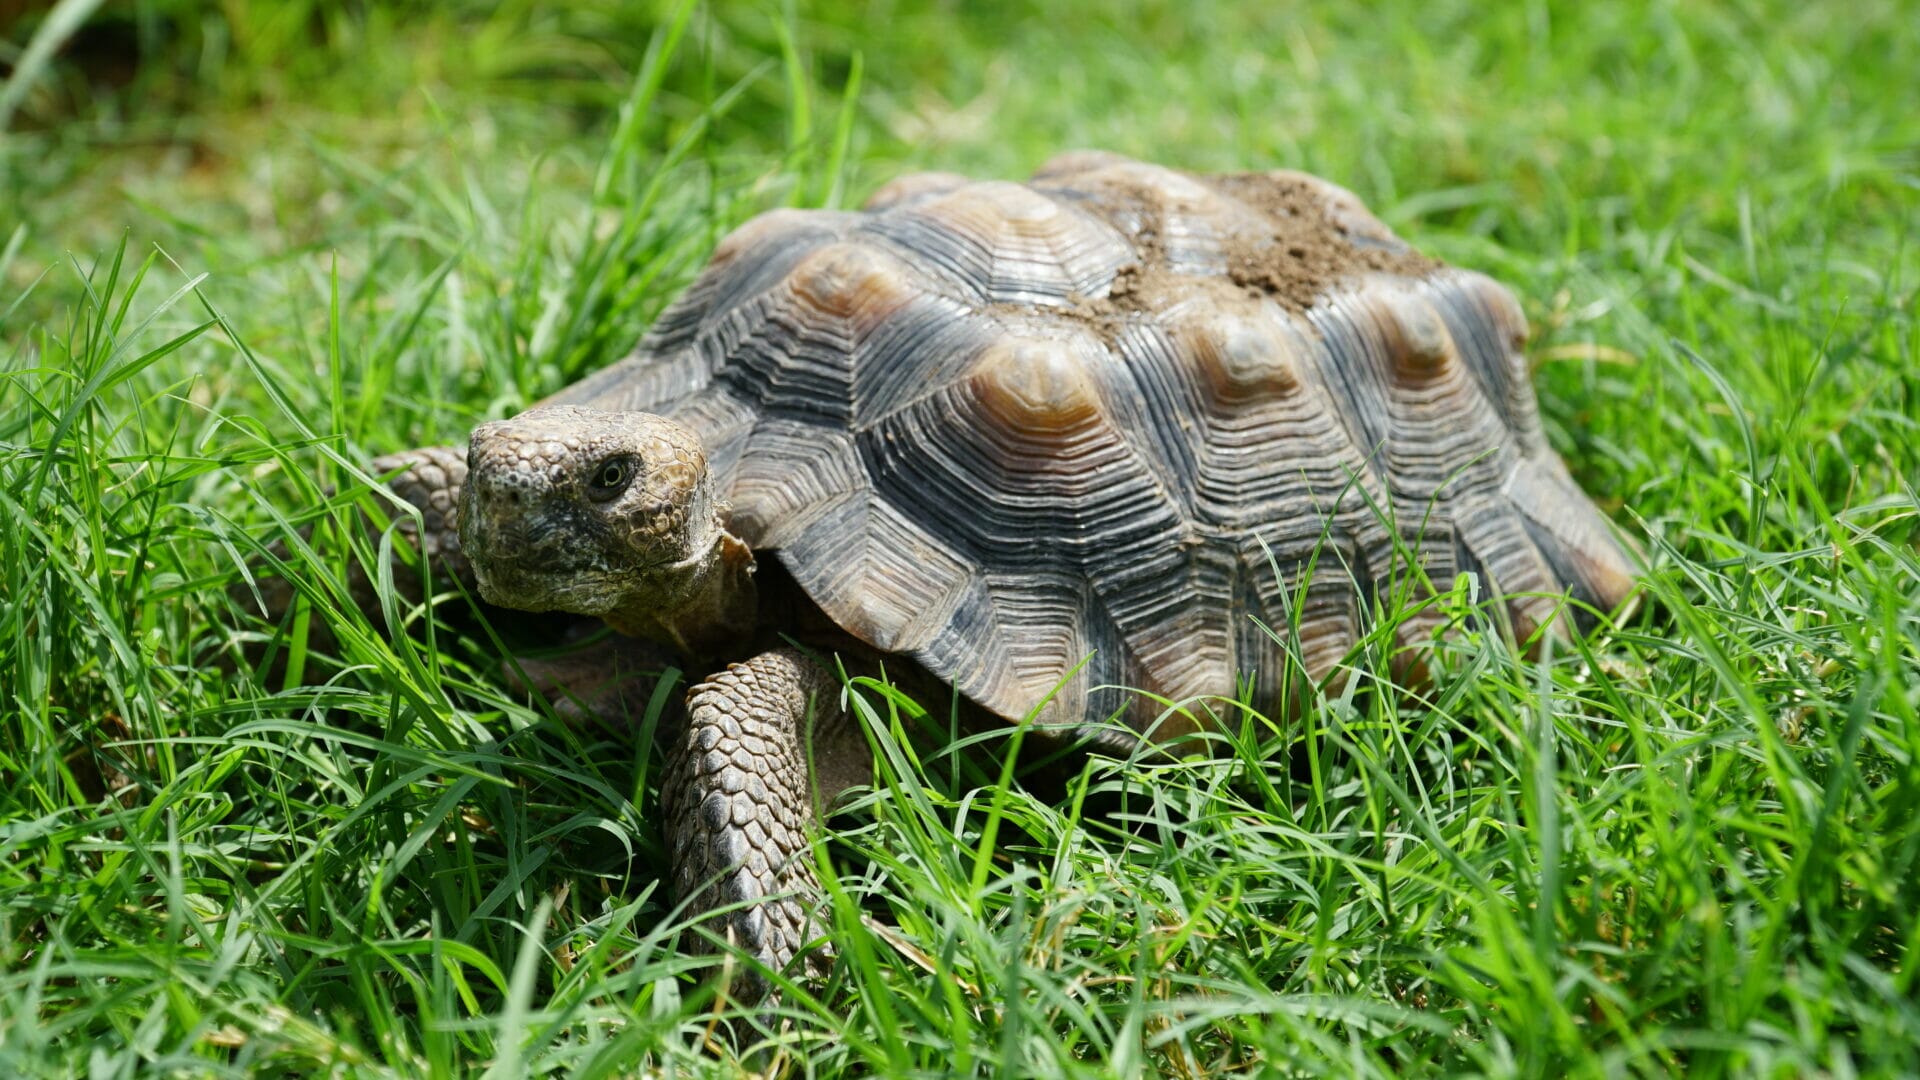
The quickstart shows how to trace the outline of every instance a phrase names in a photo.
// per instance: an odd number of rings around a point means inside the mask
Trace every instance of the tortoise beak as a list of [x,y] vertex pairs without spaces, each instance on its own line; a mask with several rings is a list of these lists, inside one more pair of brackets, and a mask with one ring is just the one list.
[[583,531],[563,520],[571,516],[563,507],[538,507],[530,509],[491,505],[482,497],[462,506],[461,545],[472,567],[482,596],[488,603],[523,611],[563,611],[596,616],[604,614],[608,606],[605,562],[583,539]]
[[480,593],[487,602],[499,606],[527,612],[561,611],[588,616],[604,616],[611,607],[606,588],[597,580],[599,575],[584,576],[577,573],[557,575],[543,568],[518,561],[507,562],[472,559]]

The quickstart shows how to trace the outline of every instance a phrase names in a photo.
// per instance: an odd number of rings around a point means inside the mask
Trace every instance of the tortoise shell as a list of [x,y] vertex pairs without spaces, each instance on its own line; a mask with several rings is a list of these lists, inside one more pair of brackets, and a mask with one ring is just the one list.
[[[1123,710],[1134,727],[1172,736],[1193,724],[1117,688],[1135,688],[1174,702],[1233,693],[1251,679],[1257,703],[1274,696],[1289,625],[1307,673],[1322,677],[1355,647],[1374,599],[1448,589],[1469,570],[1499,592],[1521,637],[1551,625],[1566,596],[1609,610],[1631,589],[1631,567],[1608,527],[1544,440],[1523,348],[1529,331],[1516,299],[1496,282],[1413,253],[1345,190],[1298,172],[1203,176],[1083,151],[1049,161],[1027,185],[929,173],[894,181],[857,212],[777,210],[753,219],[722,241],[709,266],[627,357],[556,397],[557,402],[666,414],[701,434],[735,533],[778,560],[817,606],[848,632],[878,649],[906,655],[996,715],[1073,723]],[[1402,643],[1417,644],[1441,616],[1428,609],[1399,625]]]

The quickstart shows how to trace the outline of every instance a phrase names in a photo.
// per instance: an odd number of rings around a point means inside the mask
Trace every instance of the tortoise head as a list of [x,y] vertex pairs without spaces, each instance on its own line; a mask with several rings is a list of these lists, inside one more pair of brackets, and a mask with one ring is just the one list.
[[607,618],[616,628],[649,635],[644,613],[667,613],[687,604],[727,545],[701,441],[695,433],[669,419],[653,415],[560,405],[535,408],[511,419],[482,424],[472,433],[459,513],[461,545],[475,571],[482,596],[491,603],[526,611],[558,610]]

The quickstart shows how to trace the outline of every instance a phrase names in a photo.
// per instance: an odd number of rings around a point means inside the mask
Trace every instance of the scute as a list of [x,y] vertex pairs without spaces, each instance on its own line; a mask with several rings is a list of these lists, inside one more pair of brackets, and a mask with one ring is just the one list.
[[1262,402],[1283,400],[1300,392],[1302,356],[1305,344],[1287,319],[1269,306],[1193,304],[1178,315],[1184,355],[1199,378],[1203,394],[1214,409],[1230,411]]
[[1067,305],[1075,298],[1105,294],[1118,270],[1133,261],[1134,251],[1110,226],[1030,187],[1006,182],[988,182],[969,185],[922,201],[908,200],[896,210],[875,215],[864,228],[920,260],[970,297],[989,303]]
[[927,651],[966,605],[981,602],[975,594],[972,564],[951,550],[890,503],[866,490],[828,505],[826,512],[803,529],[795,530],[782,548],[786,560],[807,574],[801,583],[818,602],[836,612],[844,629],[884,651],[912,653]]
[[1010,429],[1068,436],[1080,425],[1092,420],[1100,408],[1094,388],[1080,358],[1066,342],[1040,338],[1006,337],[987,349],[968,374],[969,388],[982,407],[982,420]]
[[1056,169],[1036,176],[1038,187],[1107,221],[1138,250],[1149,250],[1163,259],[1170,270],[1193,275],[1217,275],[1226,271],[1229,257],[1229,238],[1259,227],[1260,214],[1194,177],[1163,167],[1108,155],[1048,163]]
[[[990,711],[1016,719],[1046,701],[1041,720],[1073,725],[1117,711],[1136,729],[1169,738],[1227,714],[1238,685],[1251,679],[1257,708],[1274,707],[1292,656],[1312,679],[1331,677],[1361,639],[1377,599],[1416,604],[1470,571],[1506,603],[1517,633],[1558,632],[1564,596],[1606,611],[1633,588],[1632,567],[1606,523],[1544,441],[1523,352],[1527,323],[1511,293],[1481,275],[1446,268],[1413,254],[1347,190],[1295,172],[1200,177],[1097,152],[1074,152],[1043,165],[1030,186],[930,173],[889,183],[858,213],[776,211],[743,227],[629,358],[565,398],[666,412],[701,434],[740,535],[779,561],[824,613],[873,647],[907,655]],[[1432,610],[1405,619],[1400,642],[1415,647],[1440,625]],[[1118,691],[1142,689],[1173,706]]]

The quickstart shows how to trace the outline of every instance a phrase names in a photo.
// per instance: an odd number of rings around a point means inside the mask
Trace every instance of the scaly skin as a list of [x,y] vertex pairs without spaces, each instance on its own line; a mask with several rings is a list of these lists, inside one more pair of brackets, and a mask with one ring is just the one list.
[[[507,671],[510,686],[545,697],[559,717],[574,724],[599,724],[614,730],[627,730],[646,707],[659,672],[675,663],[670,652],[648,642],[619,637],[550,657],[517,656]],[[424,447],[381,456],[368,462],[366,471],[375,476],[393,474],[387,483],[390,491],[420,511],[420,525],[407,515],[385,507],[398,532],[426,557],[433,576],[426,591],[441,594],[456,587],[476,596],[478,587],[472,567],[462,551],[458,529],[461,490],[468,475],[466,450],[452,447]],[[375,619],[381,610],[375,581],[356,559],[348,563],[346,584],[352,603]],[[289,582],[277,576],[258,576],[255,581],[268,620],[279,620],[293,604],[294,592]],[[409,603],[418,603],[424,595],[420,574],[395,558],[392,576],[397,593]],[[309,628],[309,648],[328,655],[338,649],[324,620],[315,620]],[[236,606],[255,608],[254,592],[241,582],[229,590]],[[599,625],[582,621],[568,630],[569,641]],[[271,550],[283,560],[289,554],[285,544],[277,541]],[[276,682],[281,676],[278,667],[269,677]],[[370,519],[365,522],[370,534],[376,528]]]
[[[660,642],[697,662],[736,657],[758,627],[751,549],[727,530],[698,436],[670,419],[639,413],[611,413],[571,406],[546,406],[474,431],[459,516],[462,546],[488,602],[531,611],[560,610],[603,617],[616,629]],[[860,729],[837,707],[838,680],[796,650],[776,649],[723,669],[689,693],[687,725],[671,751],[662,782],[662,809],[676,894],[694,917],[730,906],[707,927],[773,971],[784,970],[825,928],[818,916],[820,889],[809,845],[823,810],[846,787],[867,781],[871,764]],[[730,987],[736,999],[757,1000],[769,988],[761,973],[749,970]],[[821,975],[830,952],[808,952],[800,975]]]
[[[820,817],[845,787],[866,780],[867,748],[858,727],[837,705],[838,680],[796,650],[780,648],[727,668],[693,690],[688,700],[688,731],[669,757],[662,783],[662,811],[676,894],[696,913],[733,906],[712,930],[775,972],[784,969],[808,942],[819,938],[827,927],[817,913],[821,889],[809,845]],[[737,973],[729,992],[747,1001],[764,997],[768,983],[756,970]],[[832,954],[825,947],[807,953],[800,975],[822,976]]]
[[[369,463],[368,471],[376,476],[406,468],[387,483],[391,490],[420,510],[423,523],[417,531],[410,517],[400,518],[399,530],[427,558],[435,573],[464,584],[469,590],[475,587],[473,572],[462,551],[458,531],[458,511],[461,488],[467,476],[466,454],[454,447],[428,447],[382,456]],[[418,588],[416,579],[403,585]]]
[[[516,657],[509,669],[510,685],[545,697],[560,718],[575,724],[597,723],[614,730],[627,730],[645,708],[655,680],[654,675],[672,664],[670,653],[647,642],[616,638],[554,658]],[[411,517],[396,514],[396,529],[426,557],[434,577],[430,587],[437,593],[457,584],[472,596],[478,591],[474,570],[464,553],[459,534],[461,491],[468,477],[468,453],[460,447],[426,447],[384,455],[369,462],[367,471],[376,477],[400,471],[387,482],[391,491],[420,510],[421,522],[417,529]],[[368,613],[380,610],[374,585],[357,561],[350,565],[348,585],[356,605]],[[421,580],[410,568],[395,566],[395,587],[410,603],[421,600]]]
[[[476,428],[469,443],[469,480],[463,489],[460,513],[462,546],[475,568],[483,597],[494,604],[529,611],[556,610],[603,617],[619,631],[659,641],[690,657],[710,659],[736,654],[756,626],[751,550],[726,530],[699,439],[693,432],[666,418],[636,413],[610,413],[570,406],[547,406]],[[618,484],[600,486],[595,483],[609,467],[622,470]]]

